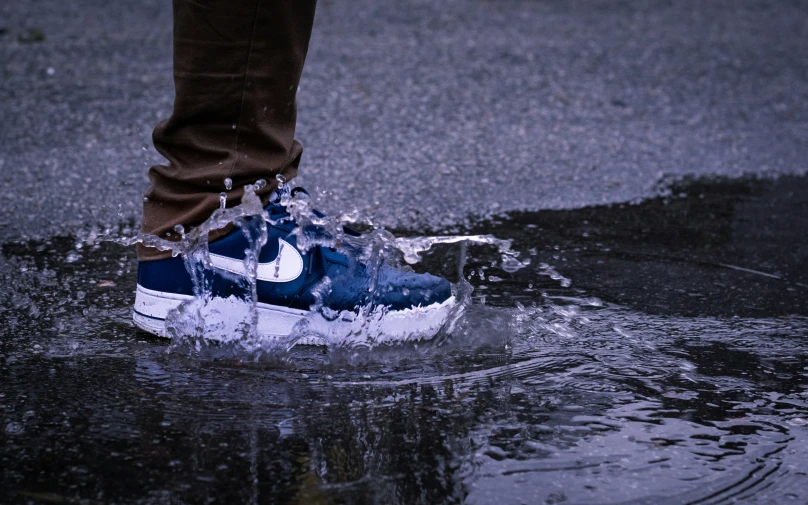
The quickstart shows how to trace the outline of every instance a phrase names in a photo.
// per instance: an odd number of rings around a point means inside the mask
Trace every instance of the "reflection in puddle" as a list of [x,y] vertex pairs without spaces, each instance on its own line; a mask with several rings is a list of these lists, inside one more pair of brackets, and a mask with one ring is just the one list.
[[[209,351],[191,356],[133,329],[129,321],[134,280],[132,255],[109,243],[77,252],[71,239],[3,245],[0,276],[9,288],[0,294],[0,410],[2,502],[77,501],[155,503],[202,503],[213,497],[224,503],[802,503],[808,498],[805,466],[808,419],[808,324],[806,251],[803,237],[808,182],[793,177],[775,182],[692,183],[657,199],[634,205],[524,214],[469,230],[514,239],[514,247],[534,259],[529,267],[512,274],[490,266],[498,258],[496,249],[470,248],[465,275],[475,287],[474,304],[448,337],[435,342],[374,349],[301,347],[260,358]],[[452,269],[456,246],[442,246],[425,257],[426,270]]]

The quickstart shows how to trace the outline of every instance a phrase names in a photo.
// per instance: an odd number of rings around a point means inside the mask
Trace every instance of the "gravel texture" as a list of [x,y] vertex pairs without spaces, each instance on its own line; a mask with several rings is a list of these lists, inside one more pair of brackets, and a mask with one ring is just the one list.
[[[668,179],[680,177],[803,174],[808,166],[808,4],[804,1],[525,0],[428,0],[320,2],[314,34],[300,92],[298,137],[306,147],[299,183],[329,193],[320,203],[327,211],[355,207],[388,227],[446,229],[506,211],[571,208],[641,199],[653,195]],[[164,0],[100,1],[19,0],[0,4],[0,221],[0,242],[28,237],[71,234],[91,224],[111,226],[138,221],[148,166],[160,158],[150,145],[151,127],[172,110],[170,2]]]

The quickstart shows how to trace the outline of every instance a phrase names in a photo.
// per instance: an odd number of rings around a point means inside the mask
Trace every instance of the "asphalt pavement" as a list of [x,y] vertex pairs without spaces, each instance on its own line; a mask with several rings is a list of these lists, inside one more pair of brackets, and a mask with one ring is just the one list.
[[[687,1],[424,0],[332,2],[319,3],[310,53],[300,89],[298,137],[306,148],[299,183],[328,193],[319,205],[330,210],[355,207],[387,226],[400,229],[447,229],[513,210],[567,209],[653,197],[670,181],[681,177],[804,174],[808,163],[808,2],[743,0]],[[69,235],[94,224],[109,226],[138,222],[148,166],[160,159],[149,143],[153,124],[170,113],[172,103],[170,2],[164,0],[100,1],[24,0],[0,5],[0,242],[55,235]]]
[[508,237],[528,265],[514,274],[493,266],[501,259],[493,247],[438,246],[416,268],[469,280],[469,309],[436,342],[386,347],[358,332],[356,346],[325,333],[326,349],[268,347],[252,354],[179,336],[170,342],[139,332],[130,321],[137,266],[133,250],[105,241],[89,247],[75,238],[97,225],[130,235],[138,223],[148,166],[161,160],[149,142],[151,130],[173,107],[170,0],[19,0],[0,2],[0,367],[0,502],[5,503],[379,503],[807,503],[808,419],[808,246],[808,0],[479,0],[321,1],[300,92],[298,137],[306,147],[299,183],[316,192],[323,211],[354,208],[401,233],[455,230]]

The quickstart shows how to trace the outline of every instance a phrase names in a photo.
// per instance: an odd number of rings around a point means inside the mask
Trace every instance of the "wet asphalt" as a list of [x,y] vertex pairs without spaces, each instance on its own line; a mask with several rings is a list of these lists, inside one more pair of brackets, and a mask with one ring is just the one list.
[[[68,237],[5,243],[0,253],[0,342],[0,502],[12,504],[63,503],[156,504],[176,503],[447,504],[763,504],[804,503],[808,496],[808,342],[808,255],[803,232],[808,226],[808,180],[787,175],[775,181],[755,178],[687,181],[640,203],[514,213],[475,224],[467,233],[493,233],[511,239],[528,266],[512,274],[496,267],[499,256],[493,247],[467,247],[464,275],[474,288],[471,306],[450,333],[430,342],[365,350],[332,344],[328,349],[295,346],[290,352],[247,353],[207,346],[196,352],[180,339],[171,343],[136,330],[130,316],[136,265],[132,254],[112,242],[90,243]],[[462,247],[436,247],[415,267],[456,278]]]
[[[573,1],[569,2],[448,0],[441,2],[320,2],[309,56],[300,90],[299,139],[307,146],[299,183],[331,193],[321,205],[331,210],[355,206],[387,227],[447,229],[511,210],[563,209],[649,198],[671,180],[683,176],[805,174],[808,131],[808,4],[801,1]],[[70,234],[93,223],[105,226],[138,221],[147,167],[160,159],[149,143],[153,124],[169,114],[172,102],[170,1],[138,0],[121,5],[97,0],[4,2],[0,7],[0,146],[0,241]]]
[[[0,378],[0,502],[7,503],[636,503],[801,503],[808,499],[808,400],[808,238],[808,1],[435,1],[321,3],[301,88],[298,136],[306,148],[299,183],[319,192],[318,206],[331,211],[353,207],[403,236],[424,231],[490,233],[509,239],[530,265],[514,274],[497,269],[495,250],[469,247],[463,276],[474,286],[473,308],[443,343],[371,351],[298,349],[276,355],[202,355],[135,330],[130,319],[136,267],[133,251],[86,234],[93,226],[131,235],[137,226],[148,166],[160,160],[149,143],[151,127],[171,110],[171,2],[148,0],[126,2],[31,0],[0,3]],[[459,247],[438,247],[417,267],[456,279]]]

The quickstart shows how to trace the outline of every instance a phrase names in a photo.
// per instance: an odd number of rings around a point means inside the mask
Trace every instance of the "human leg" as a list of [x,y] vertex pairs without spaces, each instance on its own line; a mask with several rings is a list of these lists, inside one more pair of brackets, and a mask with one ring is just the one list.
[[[264,178],[269,184],[258,192],[264,199],[275,188],[275,175],[281,174],[288,180],[295,176],[303,148],[294,138],[296,115],[295,98],[308,47],[315,9],[316,0],[174,0],[174,65],[175,99],[172,115],[155,128],[153,136],[155,146],[169,164],[153,166],[149,172],[150,186],[144,198],[142,232],[172,239],[174,225],[181,224],[186,230],[203,222],[219,205],[219,193],[225,190],[224,179],[231,178],[233,190],[228,192],[228,206],[238,204],[244,185]],[[137,253],[140,260],[167,258],[167,253],[140,246]]]
[[[176,98],[171,117],[159,124],[154,133],[155,145],[170,163],[153,167],[149,174],[152,185],[145,197],[142,232],[177,238],[172,229],[180,223],[186,230],[205,221],[219,205],[219,193],[226,189],[224,179],[232,179],[232,189],[227,192],[228,207],[240,202],[244,185],[263,179],[269,183],[259,190],[265,214],[240,221],[240,229],[225,229],[210,237],[204,269],[186,268],[185,259],[140,246],[138,278],[133,317],[136,325],[152,334],[170,336],[173,318],[185,304],[208,300],[212,303],[236,303],[216,310],[230,321],[241,321],[235,314],[246,298],[250,298],[255,332],[262,337],[286,337],[302,324],[313,322],[322,308],[329,322],[336,317],[351,335],[363,324],[365,311],[379,333],[398,340],[433,337],[456,307],[450,283],[439,277],[400,270],[380,263],[370,266],[360,262],[361,243],[345,245],[343,240],[361,242],[359,233],[346,231],[340,239],[305,217],[299,226],[287,205],[294,197],[305,198],[305,190],[296,189],[268,203],[277,173],[290,180],[296,173],[302,149],[295,139],[295,96],[308,45],[314,13],[314,0],[174,0],[175,20],[174,45]],[[257,249],[242,231],[258,230],[266,244]],[[309,246],[297,243],[302,235],[313,241]]]

